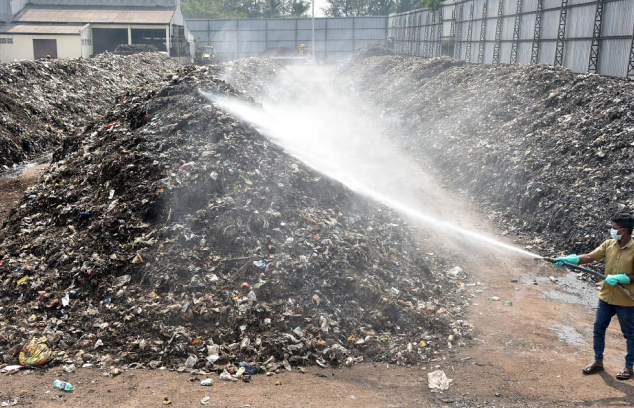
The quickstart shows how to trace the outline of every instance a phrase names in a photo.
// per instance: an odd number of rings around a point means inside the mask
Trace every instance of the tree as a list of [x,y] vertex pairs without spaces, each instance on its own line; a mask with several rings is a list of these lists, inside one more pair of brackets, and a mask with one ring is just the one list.
[[328,6],[323,10],[327,16],[340,17],[363,16],[384,16],[396,11],[406,11],[417,7],[413,7],[401,10],[401,4],[405,2],[410,6],[415,5],[419,8],[422,7],[420,0],[326,0]]
[[373,16],[380,16],[387,15],[391,13],[395,10],[396,6],[396,0],[376,0],[368,3],[368,15]]
[[290,5],[290,13],[289,13],[291,17],[302,17],[306,16],[306,14],[311,5],[311,3],[307,1],[301,0],[291,0]]
[[181,6],[182,11],[185,18],[215,19],[232,18],[253,18],[300,17],[304,16],[310,5],[310,3],[304,0],[183,0]]
[[395,8],[396,13],[406,12],[412,10],[423,8],[424,6],[421,0],[399,0]]
[[442,1],[443,0],[422,0],[422,5],[423,5],[432,11],[436,11],[440,5]]
[[364,0],[327,0],[327,6],[324,10],[325,15],[335,17],[342,17],[361,16],[368,15],[365,10],[368,3]]
[[283,12],[283,4],[281,0],[264,0],[264,5],[262,15],[262,17],[267,18],[271,18],[280,17]]
[[180,5],[185,18],[198,18],[202,19],[225,18],[243,18],[251,16],[258,13],[255,0],[186,0]]

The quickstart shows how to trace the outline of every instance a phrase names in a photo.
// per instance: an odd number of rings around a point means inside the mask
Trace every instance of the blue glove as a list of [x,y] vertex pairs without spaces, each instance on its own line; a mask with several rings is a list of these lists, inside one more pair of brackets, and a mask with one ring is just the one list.
[[630,278],[625,274],[619,274],[615,275],[610,275],[606,277],[605,282],[609,285],[614,287],[617,283],[626,284],[630,283]]
[[576,265],[579,263],[579,257],[575,254],[574,254],[564,257],[554,258],[554,264],[559,267],[562,267],[564,262]]

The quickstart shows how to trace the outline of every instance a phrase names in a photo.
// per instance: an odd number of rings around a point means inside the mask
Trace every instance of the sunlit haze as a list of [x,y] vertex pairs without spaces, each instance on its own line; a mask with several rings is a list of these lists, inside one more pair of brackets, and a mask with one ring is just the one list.
[[422,199],[427,187],[418,175],[422,171],[411,157],[396,146],[387,136],[391,132],[399,132],[398,122],[391,118],[387,118],[348,92],[332,85],[333,68],[323,67],[290,67],[285,77],[271,87],[277,97],[262,99],[262,108],[231,99],[227,99],[204,93],[210,100],[251,124],[290,154],[314,169],[342,183],[352,190],[392,208],[407,217],[421,221],[427,226],[442,232],[452,231],[454,237],[476,241],[487,246],[533,258],[539,256],[468,230],[441,219],[426,209]]

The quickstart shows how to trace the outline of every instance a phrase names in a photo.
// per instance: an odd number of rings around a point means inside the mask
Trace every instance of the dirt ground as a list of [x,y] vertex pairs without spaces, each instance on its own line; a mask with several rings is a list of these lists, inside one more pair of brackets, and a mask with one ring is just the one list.
[[[592,333],[593,309],[598,291],[592,284],[578,284],[574,274],[536,261],[521,260],[514,255],[481,251],[461,240],[455,243],[421,226],[418,234],[422,249],[462,267],[470,276],[466,290],[472,298],[467,320],[475,326],[474,337],[464,346],[454,345],[453,349],[427,366],[405,367],[371,363],[362,363],[352,368],[328,369],[309,367],[307,373],[293,372],[271,376],[255,375],[250,383],[226,383],[214,376],[213,387],[200,386],[201,377],[190,380],[190,375],[167,371],[131,370],[111,379],[98,370],[80,369],[68,375],[59,367],[26,371],[12,375],[0,374],[0,400],[17,401],[17,406],[153,407],[164,406],[168,399],[171,406],[202,406],[200,400],[207,395],[211,407],[300,407],[509,407],[634,406],[634,381],[617,381],[614,377],[623,364],[625,344],[615,319],[608,332],[605,364],[606,372],[585,377],[579,369],[592,361]],[[466,228],[474,229],[495,237],[496,229],[489,225],[485,214],[478,213],[468,200],[440,187],[430,178],[429,188],[422,193],[429,209]],[[28,185],[36,180],[42,168],[34,168],[18,178],[0,180],[0,224]],[[447,392],[431,392],[427,385],[427,372],[442,368],[453,383]],[[75,385],[75,392],[65,393],[54,389],[52,383],[57,377]],[[488,300],[493,296],[499,297],[500,301]],[[498,237],[511,243],[512,238]],[[557,277],[553,283],[549,276]]]
[[2,177],[0,174],[0,225],[2,224],[8,215],[10,210],[17,205],[20,199],[23,195],[26,189],[35,182],[48,166],[46,163],[28,168],[19,174]]

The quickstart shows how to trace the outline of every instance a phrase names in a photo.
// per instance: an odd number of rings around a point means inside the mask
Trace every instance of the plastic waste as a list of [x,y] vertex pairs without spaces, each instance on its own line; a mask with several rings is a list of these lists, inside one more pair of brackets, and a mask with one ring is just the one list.
[[207,356],[206,360],[211,364],[213,364],[217,361],[219,360],[220,356],[215,354]]
[[194,367],[198,360],[196,356],[190,355],[187,359],[185,363],[185,366],[190,369]]
[[232,379],[232,377],[230,373],[225,369],[219,376],[220,380],[225,381],[231,381]]
[[452,380],[447,378],[446,373],[442,370],[438,370],[428,373],[428,385],[430,389],[436,389],[445,390],[449,389],[450,384]]
[[53,386],[57,389],[62,390],[68,392],[74,390],[74,387],[68,382],[62,381],[57,379],[53,381]]
[[47,363],[53,359],[55,355],[48,347],[46,337],[32,339],[30,343],[20,352],[19,357],[20,363],[25,366],[41,366]]
[[253,375],[257,373],[257,367],[251,365],[244,361],[239,363],[239,367],[245,369],[244,374],[249,375]]
[[213,383],[213,379],[209,378],[205,379],[200,382],[201,386],[211,386]]
[[1,369],[0,370],[1,373],[9,373],[16,372],[23,368],[25,368],[21,365],[9,365],[11,366],[7,366]]
[[[255,130],[199,94],[201,86],[241,98],[245,95],[218,79],[218,73],[189,66],[178,69],[179,82],[153,81],[119,98],[106,117],[95,116],[86,131],[67,132],[69,139],[56,151],[54,162],[28,193],[0,231],[0,278],[17,315],[8,322],[0,321],[0,332],[13,335],[8,344],[0,343],[0,353],[6,356],[26,332],[38,331],[50,337],[49,344],[71,355],[83,349],[95,355],[86,362],[105,369],[115,364],[142,364],[152,369],[221,368],[257,357],[258,363],[275,372],[318,361],[319,366],[337,365],[361,355],[390,364],[414,364],[428,360],[445,347],[442,341],[454,328],[460,335],[471,328],[455,320],[464,304],[463,296],[450,297],[455,284],[444,279],[435,260],[420,259],[414,239],[397,214],[354,193],[294,159]],[[430,344],[423,349],[406,353],[408,343],[417,344],[423,339]],[[28,273],[29,279],[16,288],[15,281]],[[90,211],[90,215],[79,221],[76,215]],[[247,86],[256,77],[244,74]],[[253,370],[244,365],[243,379]],[[36,293],[46,290],[34,304]]]

